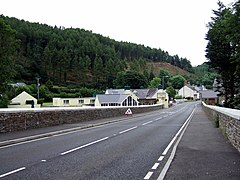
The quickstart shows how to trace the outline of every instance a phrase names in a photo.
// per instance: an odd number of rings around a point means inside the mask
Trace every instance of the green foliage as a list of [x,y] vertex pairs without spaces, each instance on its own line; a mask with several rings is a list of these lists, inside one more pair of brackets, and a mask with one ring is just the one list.
[[7,108],[7,107],[9,100],[7,95],[6,94],[2,95],[4,94],[0,94],[0,108]]
[[[66,85],[71,84],[93,88],[104,89],[113,87],[113,82],[116,77],[118,72],[124,71],[128,68],[127,65],[130,65],[130,69],[139,72],[143,72],[146,68],[146,62],[161,61],[173,64],[187,70],[191,67],[191,63],[187,60],[176,56],[172,56],[160,49],[156,49],[126,42],[118,42],[107,37],[81,29],[51,27],[46,25],[21,21],[15,18],[11,18],[1,15],[0,17],[16,31],[16,36],[22,42],[18,50],[18,57],[15,64],[17,75],[15,80],[21,80],[28,83],[32,83],[33,79],[35,79],[35,74],[39,74],[44,85],[49,80],[55,84],[59,84]],[[47,85],[50,90],[51,88]]]
[[181,89],[183,87],[186,80],[183,76],[179,75],[175,76],[174,76],[170,78],[170,82],[173,88],[177,89]]
[[170,98],[174,98],[176,94],[176,90],[171,86],[169,86],[166,90],[166,91],[170,97]]
[[161,79],[157,77],[156,77],[154,78],[150,81],[149,89],[150,88],[159,88],[159,87],[161,84]]
[[16,33],[17,32],[10,27],[10,26],[5,23],[1,17],[0,18],[0,73],[0,92],[3,93],[4,93],[7,87],[8,82],[12,79],[15,74],[14,68],[13,68],[15,63],[16,53],[18,42],[15,37]]
[[240,50],[239,46],[240,44],[240,38],[239,34],[240,24],[239,18],[240,12],[240,2],[239,0],[234,3],[233,7],[226,7],[220,2],[218,2],[219,8],[217,11],[213,11],[215,17],[212,18],[212,22],[209,23],[209,29],[206,38],[208,40],[208,44],[206,50],[207,53],[206,56],[209,60],[211,67],[215,68],[220,75],[221,75],[222,85],[224,89],[225,98],[227,108],[231,102],[235,95],[240,93],[239,85],[240,81],[239,74]]
[[117,78],[114,80],[114,84],[116,88],[123,88],[127,86],[128,86],[133,89],[137,89],[143,87],[147,87],[148,82],[146,77],[140,73],[133,71],[129,71],[125,72],[120,72],[117,74]]

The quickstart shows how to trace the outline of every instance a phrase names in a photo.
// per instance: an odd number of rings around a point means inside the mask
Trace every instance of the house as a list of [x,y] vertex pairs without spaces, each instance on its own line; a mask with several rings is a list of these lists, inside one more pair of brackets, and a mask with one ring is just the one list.
[[181,88],[178,92],[178,95],[183,97],[184,98],[189,99],[196,100],[200,99],[199,93],[194,87],[189,85],[185,85],[185,86]]
[[135,89],[131,90],[133,91],[133,95],[134,93],[138,98],[140,106],[141,105],[150,105],[157,104],[157,100],[158,102],[156,95],[154,98],[154,94],[155,96],[158,90],[157,88],[150,88],[148,89]]
[[33,108],[40,107],[40,104],[37,104],[37,99],[32,96],[26,92],[24,91],[10,101],[10,105],[9,103],[8,108]]
[[53,98],[53,106],[58,107],[75,107],[90,106],[94,106],[96,97],[87,97],[85,98]]
[[157,104],[163,104],[164,106],[164,108],[168,108],[169,106],[169,98],[168,94],[165,90],[161,89],[159,89],[155,94],[153,97],[155,97],[157,100]]
[[211,105],[219,104],[219,96],[217,96],[221,93],[211,90],[207,90],[203,91],[200,91],[200,97],[201,101],[205,102],[206,104]]
[[98,94],[96,97],[95,106],[138,106],[139,104],[138,99],[134,96],[132,96],[128,94]]

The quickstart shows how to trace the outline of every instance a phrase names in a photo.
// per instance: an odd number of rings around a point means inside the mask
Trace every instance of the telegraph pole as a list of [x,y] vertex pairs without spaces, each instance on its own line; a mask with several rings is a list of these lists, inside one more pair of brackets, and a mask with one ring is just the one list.
[[36,77],[37,83],[37,97],[39,100],[39,89],[40,85],[39,81],[41,78],[40,77]]

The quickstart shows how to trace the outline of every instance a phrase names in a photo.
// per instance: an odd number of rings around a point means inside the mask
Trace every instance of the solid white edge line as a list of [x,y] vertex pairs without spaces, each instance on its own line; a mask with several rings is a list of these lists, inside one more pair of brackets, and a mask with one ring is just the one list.
[[18,145],[25,144],[32,142],[38,141],[50,138],[51,137],[42,137],[42,138],[30,140],[22,142],[17,143],[4,146],[0,147],[0,149],[2,149],[14,146]]
[[162,154],[163,155],[165,156],[171,147],[174,142],[181,132],[182,130],[190,120],[191,119],[193,114],[195,110],[195,108],[185,122],[178,131],[174,137],[168,145]]
[[22,168],[17,169],[4,174],[0,175],[0,178],[13,174],[26,169],[26,167],[22,167]]
[[153,172],[149,171],[145,177],[143,178],[146,180],[150,179],[151,175],[152,177]]
[[108,139],[110,137],[107,137],[100,139],[89,143],[78,147],[64,152],[60,154],[62,155],[66,155],[67,154],[75,151],[86,147],[97,143]]
[[186,121],[187,123],[182,132],[181,133],[181,134],[174,146],[170,156],[168,160],[160,174],[157,180],[163,180],[172,162],[176,152],[178,144],[179,144],[183,136],[183,135],[187,128],[189,124],[193,114],[195,110],[195,108],[189,117]]
[[139,126],[136,126],[122,131],[120,132],[119,133],[119,134],[123,134],[124,133],[132,130],[137,128]]
[[143,126],[153,122],[154,121],[150,121],[142,124]]
[[155,163],[153,167],[150,169],[156,170],[159,165],[159,163]]

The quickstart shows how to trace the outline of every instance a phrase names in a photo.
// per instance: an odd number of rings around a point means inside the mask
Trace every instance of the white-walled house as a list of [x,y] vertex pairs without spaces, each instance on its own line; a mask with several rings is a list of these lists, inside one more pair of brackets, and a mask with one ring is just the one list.
[[185,85],[185,86],[181,88],[178,92],[178,95],[183,97],[183,98],[196,100],[201,98],[200,97],[200,96],[198,91],[193,87],[189,85]]
[[53,98],[53,106],[58,107],[75,107],[90,106],[94,106],[96,97],[87,97],[85,98]]
[[34,108],[38,107],[39,109],[40,105],[41,104],[37,104],[37,99],[32,96],[26,92],[24,91],[10,101],[10,105],[9,103],[8,108]]

